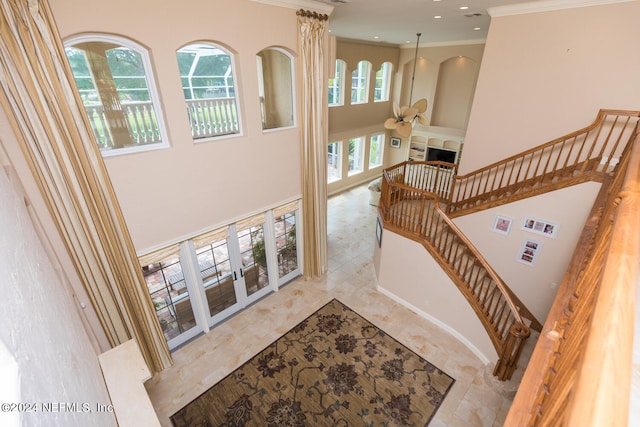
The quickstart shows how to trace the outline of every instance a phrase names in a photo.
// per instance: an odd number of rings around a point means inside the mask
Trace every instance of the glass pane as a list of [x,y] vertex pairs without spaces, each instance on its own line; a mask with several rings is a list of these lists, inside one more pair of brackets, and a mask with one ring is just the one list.
[[340,60],[336,60],[336,64],[335,73],[334,77],[329,79],[328,84],[329,89],[328,96],[328,102],[329,106],[343,105],[342,92],[342,83],[344,79],[344,61]]
[[106,150],[153,144],[162,142],[157,116],[150,89],[145,62],[141,53],[131,48],[119,45],[114,42],[98,41],[80,42],[65,48],[66,54],[92,130],[101,149]]
[[378,134],[376,135],[372,135],[370,139],[369,169],[383,165],[382,164],[382,158],[384,143],[384,134]]
[[349,151],[348,155],[349,163],[348,175],[350,176],[359,173],[363,171],[364,138],[360,137],[358,138],[353,138],[349,140]]
[[221,239],[200,248],[196,249],[196,253],[198,261],[200,274],[205,291],[207,302],[209,308],[210,316],[214,316],[237,302],[231,265],[229,257],[229,252],[226,239]]
[[165,337],[167,341],[190,329],[196,325],[189,294],[187,289],[179,259],[175,258],[143,267],[143,274]]
[[241,260],[243,267],[243,273],[247,295],[251,295],[269,284],[267,266],[267,257],[264,237],[263,224],[248,227],[238,231],[238,237],[241,255]]
[[298,265],[297,254],[296,227],[295,218],[295,212],[289,212],[275,219],[275,230],[276,246],[279,274],[280,278],[297,269]]
[[352,72],[352,88],[351,103],[354,104],[362,103],[366,103],[368,99],[368,86],[369,64],[367,61],[360,61],[358,64],[357,69]]
[[389,88],[390,84],[391,64],[388,62],[386,62],[381,65],[381,67],[376,73],[376,77],[374,93],[374,102],[389,101]]
[[328,145],[328,182],[332,182],[341,179],[341,152],[342,142],[334,142],[329,144]]
[[221,49],[211,45],[201,44],[193,44],[179,49],[176,54],[192,135],[195,139],[239,133],[239,122],[232,62],[232,57]]

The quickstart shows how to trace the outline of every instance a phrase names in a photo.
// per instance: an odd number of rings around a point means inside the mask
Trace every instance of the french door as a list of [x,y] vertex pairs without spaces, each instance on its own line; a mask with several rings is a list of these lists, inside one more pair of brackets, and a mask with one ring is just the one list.
[[[143,267],[148,287],[159,319],[170,349],[173,349],[212,327],[252,303],[266,295],[300,274],[298,250],[300,246],[295,231],[295,226],[298,215],[297,204],[290,204],[203,234],[181,243],[176,249],[162,251],[157,255],[165,255],[165,260]],[[178,255],[167,260],[166,254]]]

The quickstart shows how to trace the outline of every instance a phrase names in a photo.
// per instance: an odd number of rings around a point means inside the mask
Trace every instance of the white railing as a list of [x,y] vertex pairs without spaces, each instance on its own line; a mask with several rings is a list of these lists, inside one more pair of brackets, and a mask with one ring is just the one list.
[[235,100],[235,98],[219,98],[213,99],[186,100],[187,108],[193,138],[203,138],[230,134],[239,133],[239,124]]
[[[214,99],[186,100],[187,110],[192,136],[197,139],[230,134],[239,133],[239,124],[236,106],[235,98],[220,98]],[[129,131],[130,139],[126,145],[143,145],[161,142],[161,136],[152,102],[143,102],[125,103],[121,104],[126,118],[126,123]],[[109,122],[106,116],[102,105],[94,105],[85,107],[91,127],[101,149],[111,149],[116,148],[110,129]]]
[[[130,140],[127,146],[132,145],[142,145],[161,142],[161,136],[152,102],[134,102],[121,104],[126,120],[127,127],[129,131]],[[109,123],[102,105],[95,105],[91,106],[84,106],[92,129],[101,149],[109,149],[116,148],[110,129]]]

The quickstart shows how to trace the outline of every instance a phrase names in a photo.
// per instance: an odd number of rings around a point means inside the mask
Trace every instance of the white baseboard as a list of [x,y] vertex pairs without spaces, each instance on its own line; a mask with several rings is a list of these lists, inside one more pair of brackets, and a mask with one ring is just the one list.
[[472,343],[464,336],[457,331],[438,319],[421,310],[387,290],[379,286],[377,286],[378,291],[422,317],[446,331],[467,347],[486,365],[491,362],[487,356],[483,353]]

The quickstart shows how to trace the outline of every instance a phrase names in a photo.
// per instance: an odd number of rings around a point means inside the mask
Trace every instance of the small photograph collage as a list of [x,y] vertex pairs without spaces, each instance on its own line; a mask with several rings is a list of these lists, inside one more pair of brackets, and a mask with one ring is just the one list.
[[528,217],[525,217],[522,225],[522,229],[535,233],[543,235],[547,237],[555,238],[558,229],[558,225],[553,223]]
[[[522,230],[536,234],[542,235],[549,238],[555,238],[559,227],[558,224],[526,216],[523,220],[521,227]],[[530,266],[534,265],[539,255],[543,243],[527,238],[524,241],[518,253],[518,261]],[[513,219],[502,215],[497,215],[493,227],[494,232],[505,235],[509,234],[513,223]]]

